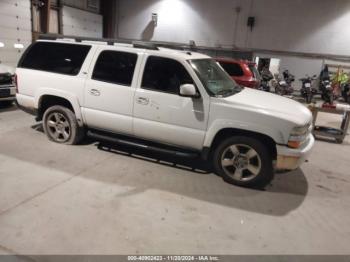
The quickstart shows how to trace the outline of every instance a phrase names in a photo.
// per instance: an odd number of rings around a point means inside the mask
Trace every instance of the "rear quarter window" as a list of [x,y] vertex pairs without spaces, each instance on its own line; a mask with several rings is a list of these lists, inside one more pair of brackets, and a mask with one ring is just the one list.
[[19,68],[23,68],[44,71],[68,75],[76,75],[79,73],[83,63],[87,55],[91,48],[91,46],[85,45],[80,45],[61,43],[41,42],[37,42],[31,46],[21,59],[18,65]]

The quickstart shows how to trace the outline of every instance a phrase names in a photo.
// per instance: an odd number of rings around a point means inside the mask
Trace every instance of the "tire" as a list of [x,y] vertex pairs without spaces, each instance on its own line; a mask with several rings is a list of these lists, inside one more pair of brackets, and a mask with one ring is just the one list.
[[278,95],[282,95],[282,93],[281,88],[277,86],[275,89],[275,93]]
[[310,93],[306,95],[306,103],[309,104],[312,102],[312,93]]
[[82,141],[83,137],[84,139],[85,132],[84,128],[79,126],[76,118],[74,113],[69,109],[65,107],[61,106],[54,106],[47,109],[44,114],[43,119],[43,125],[44,131],[50,141],[61,144],[71,145],[75,145]]
[[329,103],[332,105],[334,102],[334,98],[333,94],[329,94]]
[[273,159],[267,147],[258,140],[254,138],[242,136],[238,136],[229,138],[221,142],[215,150],[213,156],[213,165],[216,173],[222,177],[225,182],[238,186],[253,188],[264,188],[271,182],[274,176],[273,165]]

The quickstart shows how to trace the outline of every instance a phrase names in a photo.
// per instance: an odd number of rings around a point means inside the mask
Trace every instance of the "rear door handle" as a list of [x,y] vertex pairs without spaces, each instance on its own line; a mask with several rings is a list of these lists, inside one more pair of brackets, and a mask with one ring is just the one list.
[[138,96],[137,101],[138,104],[147,105],[149,104],[149,99],[144,97],[139,97]]
[[90,92],[91,95],[96,96],[100,96],[101,94],[99,90],[95,89],[91,89]]

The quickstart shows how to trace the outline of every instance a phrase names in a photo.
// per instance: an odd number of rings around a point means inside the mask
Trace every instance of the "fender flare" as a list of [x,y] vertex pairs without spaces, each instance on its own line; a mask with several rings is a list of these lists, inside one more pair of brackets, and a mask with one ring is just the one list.
[[34,104],[35,108],[39,109],[42,98],[42,97],[47,95],[56,96],[67,100],[72,106],[74,110],[79,125],[83,125],[81,108],[78,97],[71,93],[60,90],[54,89],[45,88],[41,88],[36,91],[34,98],[35,96]]

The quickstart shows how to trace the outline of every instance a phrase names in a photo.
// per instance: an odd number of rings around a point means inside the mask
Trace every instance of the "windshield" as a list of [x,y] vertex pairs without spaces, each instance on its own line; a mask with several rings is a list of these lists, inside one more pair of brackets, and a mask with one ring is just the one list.
[[239,92],[243,89],[235,83],[224,70],[215,60],[211,59],[199,59],[197,60],[190,60],[189,62],[199,78],[204,86],[211,95],[219,97],[223,97],[230,96]]

